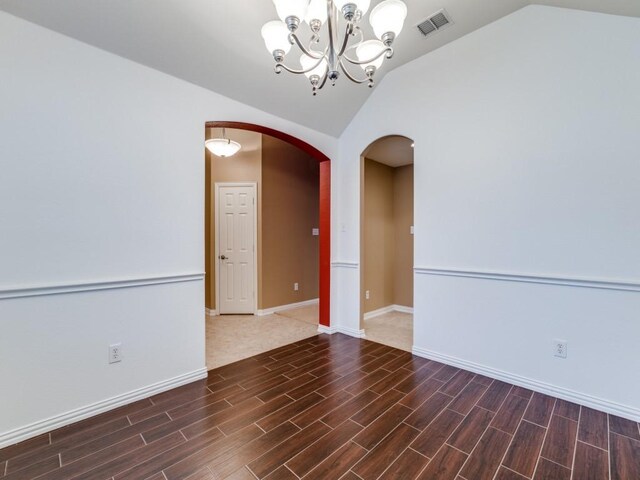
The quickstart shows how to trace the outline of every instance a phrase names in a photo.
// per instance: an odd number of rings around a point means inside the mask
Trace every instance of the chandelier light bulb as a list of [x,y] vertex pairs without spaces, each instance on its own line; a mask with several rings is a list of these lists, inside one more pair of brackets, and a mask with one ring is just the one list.
[[368,40],[361,43],[356,49],[356,54],[359,61],[365,61],[380,55],[378,58],[368,63],[360,65],[364,71],[371,65],[377,69],[382,65],[385,57],[381,53],[386,50],[386,46],[379,40]]
[[323,25],[327,19],[327,5],[326,0],[312,0],[309,4],[305,18],[306,23],[311,24],[314,20],[318,20]]
[[283,22],[289,23],[287,19],[291,17],[295,17],[301,22],[306,16],[307,9],[309,5],[309,0],[273,0],[278,15]]
[[407,8],[404,2],[400,0],[386,0],[375,6],[370,15],[370,23],[373,28],[375,35],[384,42],[390,41],[391,42],[398,36],[402,29],[407,13]]
[[[326,59],[327,58],[323,58],[319,65],[308,72],[305,73],[306,78],[311,78],[314,74],[320,78],[324,76],[327,70],[328,66]],[[321,59],[316,59],[303,54],[300,58],[300,62],[303,70],[307,70],[317,64]]]
[[268,51],[275,56],[275,52],[281,51],[283,56],[287,54],[291,47],[288,37],[289,31],[285,23],[281,21],[276,20],[265,23],[262,28],[261,33]]

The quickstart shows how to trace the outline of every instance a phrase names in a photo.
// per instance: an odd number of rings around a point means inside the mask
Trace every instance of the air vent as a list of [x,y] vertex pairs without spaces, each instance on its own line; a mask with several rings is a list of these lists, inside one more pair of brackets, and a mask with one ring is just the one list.
[[424,21],[417,26],[418,29],[423,36],[427,36],[453,23],[450,18],[446,11],[442,9],[429,17]]

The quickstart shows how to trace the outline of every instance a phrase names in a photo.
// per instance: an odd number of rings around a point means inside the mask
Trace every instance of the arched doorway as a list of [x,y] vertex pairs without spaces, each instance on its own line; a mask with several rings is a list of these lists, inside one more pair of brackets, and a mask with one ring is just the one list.
[[413,139],[398,135],[388,135],[373,142],[361,153],[361,173],[360,286],[360,327],[367,339],[409,351],[413,349],[413,207]]
[[330,244],[331,234],[330,229],[331,187],[331,161],[326,155],[316,148],[304,141],[281,131],[259,125],[241,122],[221,121],[206,122],[205,128],[223,128],[245,130],[271,136],[286,142],[298,148],[313,157],[319,164],[319,176],[320,180],[319,199],[319,325],[328,329],[330,325]]

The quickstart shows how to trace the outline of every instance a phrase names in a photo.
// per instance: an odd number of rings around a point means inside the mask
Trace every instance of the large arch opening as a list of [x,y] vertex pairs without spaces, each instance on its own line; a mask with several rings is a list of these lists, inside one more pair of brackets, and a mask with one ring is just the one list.
[[413,140],[400,135],[389,135],[375,140],[361,153],[360,272],[360,327],[367,339],[411,352],[413,341],[413,254],[414,250],[413,233],[414,201]]
[[[317,216],[314,232],[317,241],[315,245],[317,257],[316,269],[317,291],[316,309],[317,327],[319,331],[327,331],[330,325],[330,216],[331,166],[330,159],[315,147],[300,139],[283,132],[259,125],[240,122],[212,121],[204,124],[208,136],[213,130],[221,132],[223,127],[228,132],[236,132],[236,134],[258,136],[264,139],[261,147],[267,151],[266,140],[269,139],[270,144],[276,143],[289,150],[301,152],[300,162],[305,162],[309,168],[315,169],[316,181],[314,190],[308,194],[315,198],[315,207],[313,211]],[[212,284],[217,295],[219,292],[217,273],[220,266],[216,263],[218,256],[218,238],[214,238],[210,232],[218,228],[211,229],[212,215],[207,212],[205,229],[206,233],[205,243],[207,249],[205,254],[209,281],[205,281],[208,295]],[[219,185],[212,183],[211,177],[216,177],[208,170],[205,200],[208,205],[212,205],[212,198],[217,198]],[[262,293],[269,290],[263,286],[263,277],[266,270],[267,260],[272,261],[262,252],[261,271],[259,292],[261,297],[260,305],[264,304]],[[255,314],[262,315],[271,310],[259,308],[257,298]],[[214,164],[210,159],[211,155],[207,153],[207,169],[211,170]],[[298,168],[295,161],[289,164],[290,169]],[[225,305],[216,298],[214,303],[216,306]],[[260,207],[274,209],[265,202]],[[300,252],[291,251],[291,257],[296,257]],[[262,224],[258,227],[255,223],[262,233]],[[233,161],[233,157],[224,160]],[[266,191],[261,184],[261,191]],[[266,218],[263,211],[261,217]]]

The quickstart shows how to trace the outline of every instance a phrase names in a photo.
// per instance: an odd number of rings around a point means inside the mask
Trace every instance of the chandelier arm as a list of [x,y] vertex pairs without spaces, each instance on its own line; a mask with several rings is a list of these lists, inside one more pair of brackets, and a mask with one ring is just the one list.
[[336,56],[341,57],[344,53],[347,47],[348,42],[349,38],[353,32],[353,24],[349,22],[345,30],[344,38],[343,43],[339,52]]
[[373,62],[378,59],[383,55],[386,54],[386,58],[388,59],[392,58],[393,54],[393,47],[387,47],[377,55],[372,58],[362,61],[357,60],[349,58],[346,54],[341,57],[346,60],[350,63],[354,65],[365,65]]
[[358,39],[350,48],[345,49],[345,51],[354,49],[355,48],[361,43],[364,41],[364,34],[361,28],[357,26],[354,29],[354,33],[352,34],[356,35],[356,33],[359,37],[359,41]]
[[347,69],[343,63],[341,58],[341,60],[339,60],[339,65],[344,74],[346,75],[348,79],[355,83],[360,84],[370,82],[370,78],[366,78],[362,80],[360,80],[354,77]]
[[321,57],[317,57],[316,53],[317,54],[324,56],[325,55],[307,48],[301,43],[301,42],[295,33],[291,33],[290,35],[290,39],[293,39],[295,44],[298,46],[303,53],[311,58],[317,59],[318,58],[323,58]]
[[326,83],[328,78],[328,70],[324,75],[321,82],[320,83],[318,87],[318,90],[322,89]]
[[321,64],[325,57],[323,55],[318,61],[318,62],[313,65],[309,68],[300,70],[291,68],[281,62],[276,63],[275,68],[276,73],[280,73],[280,67],[290,73],[297,74],[305,74],[312,71],[316,68]]

